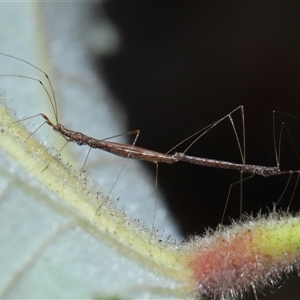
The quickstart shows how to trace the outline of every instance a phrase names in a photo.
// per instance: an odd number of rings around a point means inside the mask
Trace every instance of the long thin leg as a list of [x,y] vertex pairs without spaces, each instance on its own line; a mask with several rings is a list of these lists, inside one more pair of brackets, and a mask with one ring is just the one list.
[[[234,182],[230,185],[226,200],[225,205],[222,216],[221,220],[221,224],[223,224],[227,208],[231,192],[232,188],[237,184],[241,184],[247,180],[252,178],[255,174],[253,174],[245,178],[240,177],[242,178],[241,179],[235,182]],[[240,213],[240,217],[241,217],[243,212],[242,211],[242,206],[240,203],[240,210],[239,208]]]
[[[108,199],[109,196],[117,183],[118,179],[119,179],[124,168],[127,162],[127,160],[130,154],[130,152],[128,152],[128,156],[125,160],[121,169],[114,183],[107,194],[103,201],[99,206],[96,212],[96,214],[97,216],[99,212],[106,199]],[[136,134],[135,138],[131,147],[134,147],[136,143],[139,136],[140,132],[139,130],[136,130]]]
[[[296,118],[290,114],[285,113],[276,111],[273,111],[273,135],[275,150],[276,160],[279,167],[280,165],[281,149],[282,141],[283,129],[286,132],[291,142],[299,164],[300,164],[300,157],[296,146],[293,138],[285,123],[283,121],[281,124],[278,142],[278,149],[277,151],[276,133],[275,128],[276,130],[275,124],[276,126],[275,118],[276,120],[276,113],[282,114],[294,119],[298,122],[300,122],[300,120]],[[283,197],[286,192],[292,178],[293,174],[297,174],[297,177],[295,185],[293,189],[291,197],[288,206],[287,210],[289,210],[297,188],[300,176],[300,171],[295,171],[289,170],[291,171],[284,171],[280,173],[283,174],[290,174],[285,187],[277,202],[276,203],[276,207],[282,199]]]

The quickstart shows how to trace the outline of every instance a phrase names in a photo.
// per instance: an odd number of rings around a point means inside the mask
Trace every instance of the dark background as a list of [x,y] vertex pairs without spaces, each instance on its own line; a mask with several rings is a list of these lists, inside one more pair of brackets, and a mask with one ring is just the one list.
[[[224,116],[240,105],[245,105],[246,147],[246,163],[276,166],[273,138],[273,109],[286,112],[300,118],[300,4],[290,2],[246,3],[158,2],[106,2],[105,12],[121,32],[122,48],[118,54],[101,61],[101,71],[104,66],[107,83],[127,109],[130,123],[128,129],[141,129],[141,134],[137,145],[164,153],[186,137]],[[240,172],[207,168],[189,164],[180,163],[173,165],[159,165],[159,187],[167,196],[168,204],[185,236],[203,233],[206,227],[215,228],[221,219],[230,183],[239,180]],[[256,215],[258,211],[267,212],[280,197],[288,181],[287,175],[264,178],[256,176],[243,183],[243,211]],[[225,120],[189,149],[187,154],[242,163],[240,155],[230,122]],[[282,142],[281,165],[282,170],[299,169],[300,165],[289,135],[284,132]],[[276,114],[276,129],[278,134],[281,122],[285,122],[293,140],[296,149],[300,150],[299,122],[287,116]],[[239,218],[239,186],[235,185],[231,193],[224,223],[229,223],[230,218]],[[296,180],[294,176],[278,207],[287,209]],[[289,211],[299,211],[299,186]],[[295,297],[283,295],[280,290],[269,299],[297,299],[298,290]],[[240,113],[236,113],[232,116],[240,134],[242,129]],[[155,177],[155,166],[145,163],[149,168]],[[93,17],[98,17],[96,8]],[[290,284],[286,290],[293,289]]]

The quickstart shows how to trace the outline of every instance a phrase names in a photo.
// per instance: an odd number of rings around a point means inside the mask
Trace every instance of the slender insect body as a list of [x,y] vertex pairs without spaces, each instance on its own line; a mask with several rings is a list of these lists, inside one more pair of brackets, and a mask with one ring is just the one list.
[[[113,144],[114,144],[113,148],[108,152],[110,152],[116,155],[132,159],[137,159],[147,161],[155,164],[159,163],[163,163],[172,164],[179,161],[179,160],[171,155],[169,155],[165,154],[139,147],[135,146],[133,147],[130,145],[121,144],[119,143],[110,143],[110,147]],[[108,142],[103,142],[106,143]]]
[[53,125],[45,115],[46,121],[50,126],[52,126],[54,131],[58,133],[62,136],[69,142],[75,142],[78,146],[86,145],[92,148],[99,149],[116,155],[121,157],[135,159],[143,160],[154,163],[166,163],[171,164],[175,162],[179,161],[179,159],[171,155],[161,153],[144,148],[136,146],[114,142],[108,142],[104,140],[95,139],[84,134],[80,132],[74,131],[67,128],[61,124]]
[[[241,171],[255,175],[259,175],[263,176],[268,175],[276,175],[282,173],[279,167],[273,167],[244,164],[238,164],[225,161],[189,156],[184,153],[176,152],[172,155],[158,152],[133,145],[130,145],[113,142],[108,142],[104,140],[98,140],[79,132],[68,129],[61,124],[53,124],[46,115],[42,114],[41,115],[46,121],[46,123],[52,127],[54,131],[58,133],[62,136],[69,142],[74,142],[80,146],[85,145],[111,153],[121,157],[135,159],[143,160],[157,164],[158,163],[163,163],[172,164],[180,161],[209,167],[229,169]],[[214,126],[218,121],[212,124]],[[136,131],[137,135],[140,133]]]
[[53,130],[59,134],[63,137],[69,142],[74,142],[80,146],[85,145],[90,145],[90,147],[95,148],[91,146],[93,138],[90,137],[83,134],[83,133],[67,129],[66,127],[61,124],[58,123],[57,125],[53,126]]
[[[32,64],[21,59],[8,55],[0,53],[0,55],[6,56],[26,63],[44,74],[51,88],[50,94],[41,80],[35,78],[21,75],[0,75],[1,76],[9,76],[22,78],[35,81],[41,84],[48,97],[54,112],[56,124],[52,123],[46,115],[41,113],[34,116],[42,116],[47,124],[52,127],[54,131],[61,135],[66,141],[75,143],[80,146],[85,145],[95,149],[99,149],[127,159],[135,159],[147,161],[155,164],[164,163],[171,164],[179,162],[185,162],[208,167],[227,169],[239,171],[253,175],[268,176],[284,174],[300,174],[300,171],[280,171],[278,155],[276,148],[276,141],[274,141],[275,145],[275,152],[277,164],[275,167],[246,164],[245,151],[246,153],[245,140],[244,109],[243,106],[239,106],[223,117],[207,126],[201,130],[189,136],[166,153],[162,153],[141,147],[135,145],[140,132],[136,130],[128,133],[137,135],[132,145],[107,141],[108,138],[100,140],[89,136],[77,131],[70,130],[63,125],[59,123],[58,118],[57,106],[54,91],[51,83],[47,74],[43,71]],[[226,161],[190,156],[186,154],[189,148],[199,140],[204,135],[227,118],[230,122],[237,141],[238,147],[241,155],[242,163],[240,164]],[[243,139],[241,144],[233,121],[232,116],[236,111],[240,111],[242,116],[243,128]],[[183,152],[176,152],[170,155],[170,152],[178,146],[194,137],[194,139]],[[109,192],[111,193],[125,165],[126,160],[115,182]],[[157,176],[156,178],[155,194],[157,191]],[[226,202],[226,207],[228,201],[229,193]],[[238,181],[242,183],[245,179]],[[155,216],[155,209],[154,213],[153,224]],[[223,213],[222,221],[225,216]],[[23,120],[31,118],[31,117],[23,119]],[[230,189],[234,184],[230,185]],[[225,206],[224,214],[226,209]]]
[[206,158],[202,158],[191,156],[186,155],[182,153],[176,152],[173,156],[179,160],[181,161],[199,165],[217,168],[228,169],[234,170],[241,171],[244,173],[249,173],[251,174],[264,176],[269,175],[276,175],[281,173],[281,171],[279,167],[273,167],[253,165],[245,164],[241,164],[233,163],[225,161],[210,159]]

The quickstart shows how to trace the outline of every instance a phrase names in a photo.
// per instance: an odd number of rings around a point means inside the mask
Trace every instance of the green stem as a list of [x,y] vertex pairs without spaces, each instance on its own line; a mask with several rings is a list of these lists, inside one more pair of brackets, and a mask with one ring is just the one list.
[[197,237],[179,245],[170,245],[161,241],[150,232],[141,227],[137,222],[133,222],[113,207],[108,198],[97,196],[97,192],[87,185],[80,174],[73,171],[64,165],[32,137],[28,138],[29,134],[25,128],[18,122],[7,126],[3,126],[15,121],[3,106],[0,106],[0,125],[3,129],[1,134],[0,145],[9,155],[45,188],[62,200],[61,209],[72,213],[72,218],[100,239],[118,251],[146,268],[177,282],[176,297],[195,297],[199,294],[214,299],[227,297],[235,298],[254,289],[258,286],[262,287],[272,283],[274,278],[279,278],[283,272],[288,273],[293,270],[299,270],[300,254],[300,217],[287,214],[278,214],[274,212],[267,217],[260,216],[255,219],[249,217],[246,221],[224,228],[220,228],[216,232],[207,234],[204,238]]

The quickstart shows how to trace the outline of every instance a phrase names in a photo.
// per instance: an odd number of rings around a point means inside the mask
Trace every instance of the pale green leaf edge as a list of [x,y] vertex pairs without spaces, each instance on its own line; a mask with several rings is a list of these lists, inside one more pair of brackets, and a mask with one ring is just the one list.
[[[37,180],[52,193],[56,195],[61,201],[60,212],[72,217],[78,225],[97,236],[100,240],[110,245],[124,255],[132,259],[143,266],[180,283],[181,288],[176,291],[171,291],[177,296],[194,294],[195,286],[190,269],[187,266],[176,245],[168,245],[161,242],[154,232],[148,230],[138,222],[130,221],[125,214],[116,210],[108,197],[104,197],[93,188],[79,171],[75,171],[70,167],[65,165],[30,135],[24,126],[18,122],[11,124],[16,121],[5,107],[0,104],[0,124],[2,131],[0,142],[1,148],[16,162],[27,171],[29,175]],[[49,197],[45,201],[52,201]]]

